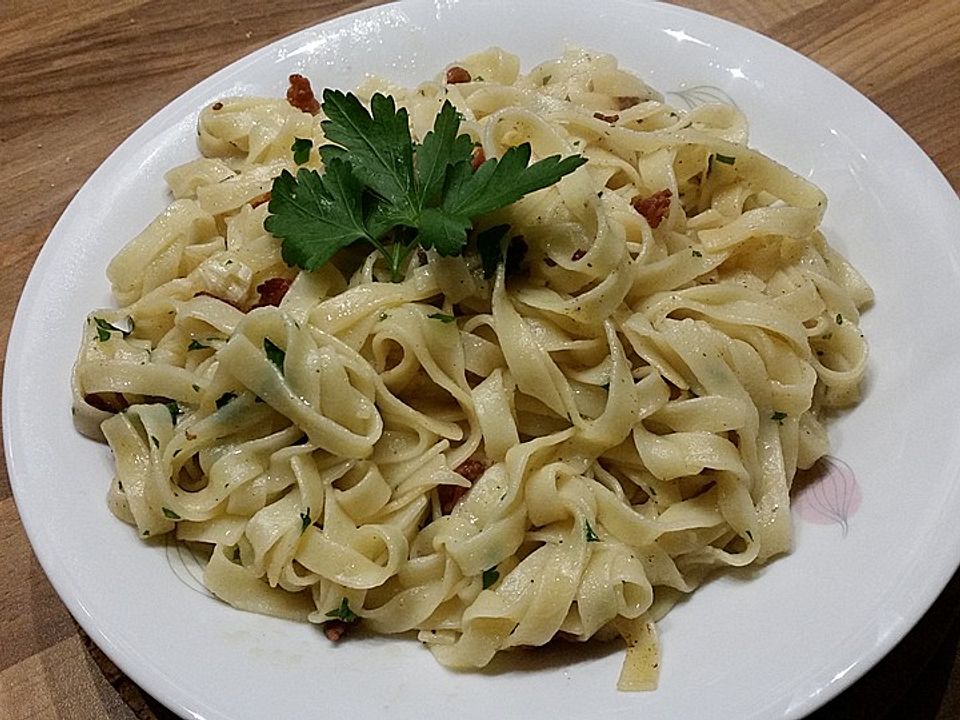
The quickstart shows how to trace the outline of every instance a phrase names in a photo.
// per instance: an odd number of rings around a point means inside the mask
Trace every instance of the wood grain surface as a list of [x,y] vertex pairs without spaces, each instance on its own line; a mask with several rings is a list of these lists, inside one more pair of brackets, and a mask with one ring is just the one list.
[[[148,0],[6,0],[0,3],[0,301],[0,338],[5,346],[22,287],[43,242],[70,199],[98,165],[131,132],[179,94],[224,65],[286,34],[359,7],[348,0],[198,0],[191,2]],[[934,160],[955,189],[960,188],[960,0],[681,0],[679,4],[731,20],[785,43],[841,76],[893,117]],[[89,720],[174,717],[125,678],[79,630],[45,578],[20,525],[4,465],[0,481],[0,720],[62,718]],[[960,623],[960,581],[956,576],[919,625],[884,661],[814,718],[915,718],[922,720],[960,718]]]

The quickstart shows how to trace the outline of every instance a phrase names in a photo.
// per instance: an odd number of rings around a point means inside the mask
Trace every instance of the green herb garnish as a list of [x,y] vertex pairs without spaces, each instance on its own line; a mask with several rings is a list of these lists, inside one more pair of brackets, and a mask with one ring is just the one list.
[[282,375],[285,358],[285,351],[276,345],[268,338],[264,338],[263,343],[264,350],[269,361],[277,367]]
[[170,414],[172,423],[176,425],[178,417],[181,413],[181,410],[179,405],[176,401],[172,401],[164,404]]
[[482,589],[487,589],[497,582],[500,576],[500,575],[496,567],[494,567],[483,571],[482,576]]
[[190,343],[188,346],[188,351],[191,351],[210,348],[210,346],[204,344],[194,339]]
[[350,623],[354,622],[360,618],[350,609],[347,598],[343,598],[339,607],[326,613],[324,616]]
[[124,338],[130,333],[115,326],[101,318],[95,317],[94,320],[97,330],[98,341],[103,342],[107,341],[110,339],[112,332],[119,332]]
[[783,420],[787,418],[787,413],[779,411],[774,411],[771,416],[771,420],[778,422],[781,426],[783,424]]
[[735,162],[735,157],[731,156],[727,156],[716,152],[715,157],[716,161],[729,165],[733,165]]
[[600,538],[596,534],[590,525],[589,521],[585,521],[585,536],[587,542],[599,542]]
[[697,258],[701,258],[703,253],[699,251],[694,249],[693,251],[692,249],[692,256]]
[[469,136],[459,133],[460,117],[451,103],[445,102],[421,145],[411,139],[407,110],[397,109],[393,97],[374,94],[369,112],[354,95],[328,89],[323,92],[324,134],[331,143],[318,148],[325,165],[325,174],[301,168],[295,177],[286,170],[274,180],[265,229],[282,240],[282,257],[289,264],[311,271],[325,264],[339,250],[359,240],[374,246],[385,258],[393,281],[402,280],[402,266],[414,247],[435,248],[441,256],[461,254],[474,219],[515,202],[527,194],[549,186],[587,161],[583,156],[553,156],[530,165],[531,147],[527,143],[508,149],[501,159],[489,158],[475,171],[471,165],[473,144]]
[[310,508],[308,507],[305,513],[301,512],[300,514],[301,524],[301,534],[306,531],[306,530],[312,523],[310,515]]
[[447,314],[441,313],[434,313],[428,316],[429,320],[430,319],[438,320],[443,323],[450,323],[455,321],[455,316]]
[[842,316],[839,312],[836,316],[835,320],[837,325],[842,325],[843,323],[843,318]]
[[291,146],[294,161],[298,166],[308,162],[311,151],[313,147],[313,141],[308,138],[296,138]]
[[174,511],[166,507],[162,507],[162,511],[165,517],[169,519],[176,520],[180,520],[181,516]]

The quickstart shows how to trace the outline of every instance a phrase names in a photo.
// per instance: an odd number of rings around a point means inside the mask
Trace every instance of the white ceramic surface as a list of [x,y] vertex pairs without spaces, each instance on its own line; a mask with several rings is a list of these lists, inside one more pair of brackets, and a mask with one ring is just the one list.
[[[960,383],[960,325],[955,320],[960,301],[960,201],[929,159],[886,115],[842,81],[798,54],[743,28],[683,9],[638,1],[522,0],[494,3],[471,0],[405,0],[310,28],[250,55],[206,80],[170,104],[124,142],[81,189],[52,232],[26,285],[11,335],[4,381],[3,423],[9,471],[19,510],[39,559],[61,597],[92,638],[141,686],[185,717],[229,720],[330,716],[428,718],[448,710],[460,720],[488,717],[608,717],[745,719],[801,717],[848,686],[896,643],[934,600],[960,560],[960,405],[942,399]],[[862,323],[872,350],[865,401],[830,428],[835,450],[858,479],[863,502],[845,524],[797,521],[796,550],[746,581],[730,576],[710,583],[662,621],[663,671],[660,690],[650,694],[620,694],[614,689],[622,654],[618,646],[573,646],[518,654],[480,675],[447,672],[412,638],[364,638],[331,646],[316,628],[234,611],[190,587],[189,572],[164,545],[144,544],[108,511],[104,500],[112,470],[109,451],[75,433],[70,418],[69,375],[87,309],[111,303],[103,272],[110,257],[166,204],[162,172],[196,155],[194,125],[200,107],[230,93],[283,94],[289,72],[305,72],[317,86],[354,87],[368,71],[408,85],[435,74],[448,62],[493,44],[519,52],[526,68],[575,44],[613,53],[655,87],[668,92],[706,85],[723,90],[749,115],[753,145],[823,186],[831,201],[824,225],[832,241],[871,280],[879,300]]]

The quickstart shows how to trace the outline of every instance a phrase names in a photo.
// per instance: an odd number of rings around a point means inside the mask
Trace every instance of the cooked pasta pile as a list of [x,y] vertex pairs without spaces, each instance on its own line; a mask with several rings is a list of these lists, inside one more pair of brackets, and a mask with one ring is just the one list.
[[[117,462],[108,505],[145,539],[167,534],[212,548],[204,582],[216,596],[238,608],[328,625],[334,636],[355,619],[377,634],[415,630],[443,665],[482,668],[501,650],[568,639],[625,637],[628,647],[620,688],[654,688],[659,660],[653,622],[718,568],[763,562],[791,548],[790,486],[798,468],[807,468],[828,451],[824,411],[856,403],[867,357],[858,313],[872,298],[866,282],[826,241],[818,228],[827,203],[820,189],[747,146],[747,123],[738,109],[718,104],[678,110],[606,55],[574,50],[521,76],[517,57],[492,48],[411,91],[372,80],[360,93],[389,92],[409,113],[414,140],[424,138],[445,99],[463,115],[462,126],[490,159],[523,142],[538,156],[582,154],[589,162],[557,183],[481,220],[475,230],[510,224],[508,258],[486,279],[475,251],[448,258],[424,250],[410,254],[402,282],[391,282],[378,253],[351,246],[315,272],[301,272],[283,263],[279,241],[263,229],[273,177],[297,167],[290,150],[297,137],[324,143],[320,120],[280,99],[227,98],[200,112],[200,158],[166,174],[174,202],[112,260],[107,271],[119,307],[91,312],[73,377],[78,428],[108,442]],[[314,149],[305,167],[322,168]]]

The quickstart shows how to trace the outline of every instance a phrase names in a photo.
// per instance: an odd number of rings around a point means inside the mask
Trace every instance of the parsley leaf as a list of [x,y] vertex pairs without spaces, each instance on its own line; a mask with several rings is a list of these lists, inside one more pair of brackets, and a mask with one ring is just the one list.
[[126,331],[120,328],[115,326],[103,319],[98,317],[93,317],[97,330],[98,342],[106,342],[111,338],[112,332],[120,332],[123,337],[126,337],[130,331]]
[[367,110],[355,95],[327,88],[323,93],[323,110],[328,119],[320,123],[326,139],[343,147],[341,149],[326,145],[319,149],[326,164],[331,159],[348,157],[356,175],[378,195],[394,206],[408,211],[411,221],[415,213],[416,182],[414,173],[413,148],[407,111],[403,108],[397,110],[393,97],[376,93],[371,100],[371,111]]
[[363,185],[353,175],[349,164],[340,160],[329,160],[323,176],[313,170],[299,169],[296,178],[285,170],[273,182],[268,208],[270,213],[263,223],[265,229],[283,240],[281,251],[285,263],[311,271],[325,264],[336,252],[360,239],[373,242],[364,225],[362,201]]
[[326,613],[324,616],[350,623],[357,621],[360,618],[350,609],[348,601],[344,596],[339,607]]
[[282,375],[285,358],[285,351],[276,345],[268,338],[264,338],[263,344],[267,359],[277,367]]
[[731,165],[735,164],[735,157],[731,156],[727,156],[716,152],[715,157],[716,161],[726,164]]
[[787,413],[779,411],[774,411],[771,416],[771,420],[778,422],[781,426],[783,424],[783,420],[787,418]]
[[500,576],[497,568],[494,567],[483,571],[482,576],[482,589],[487,589],[497,582]]
[[188,346],[188,351],[198,350],[205,349],[209,348],[209,346],[201,343],[195,339],[190,342]]
[[477,250],[480,255],[484,278],[490,279],[496,274],[496,269],[504,254],[503,239],[510,228],[510,225],[503,224],[494,226],[477,234],[476,239]]
[[600,538],[596,534],[592,528],[589,522],[585,520],[585,536],[587,542],[599,542]]
[[456,318],[452,315],[441,313],[433,313],[428,316],[429,319],[439,320],[441,322],[445,324],[449,323],[454,322]]
[[165,517],[169,519],[176,520],[180,520],[181,516],[174,511],[166,507],[162,507],[162,511]]
[[308,507],[305,513],[303,512],[300,513],[301,525],[301,535],[312,524],[312,520],[310,516],[310,508]]
[[[475,171],[472,163],[473,143],[469,136],[459,132],[462,115],[446,100],[421,144],[412,141],[407,110],[397,107],[394,98],[377,93],[371,100],[369,111],[353,94],[328,89],[323,92],[324,135],[331,142],[318,148],[325,165],[324,174],[301,168],[295,177],[286,170],[274,180],[264,228],[282,241],[282,257],[286,263],[311,271],[328,262],[338,251],[360,240],[374,246],[385,258],[393,280],[400,281],[402,264],[417,245],[445,256],[460,255],[467,243],[467,234],[476,218],[511,204],[527,194],[549,186],[587,161],[580,156],[552,156],[531,165],[529,143],[508,150],[501,159],[489,158]],[[493,255],[492,240],[484,243],[484,271],[490,271]]]
[[171,417],[172,423],[174,425],[176,425],[178,417],[182,412],[179,404],[175,401],[170,401],[172,402],[164,403]]
[[296,138],[291,146],[294,161],[297,165],[301,165],[309,161],[310,152],[313,147],[313,141],[308,138]]

